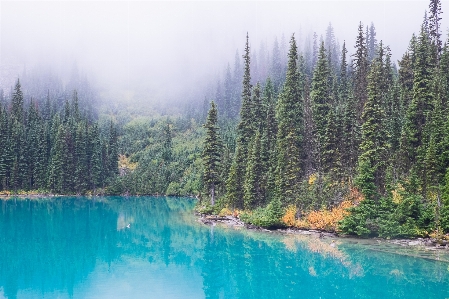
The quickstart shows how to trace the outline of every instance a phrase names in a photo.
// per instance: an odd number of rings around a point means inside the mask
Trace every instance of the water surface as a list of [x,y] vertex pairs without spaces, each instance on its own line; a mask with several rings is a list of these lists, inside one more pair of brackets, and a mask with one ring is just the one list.
[[334,245],[330,239],[320,239],[312,236],[288,235],[250,231],[222,226],[209,227],[198,223],[192,212],[195,202],[187,198],[137,197],[72,198],[63,197],[46,199],[1,200],[0,225],[0,298],[318,298],[449,298],[449,257],[441,251],[428,252],[369,241],[339,239]]

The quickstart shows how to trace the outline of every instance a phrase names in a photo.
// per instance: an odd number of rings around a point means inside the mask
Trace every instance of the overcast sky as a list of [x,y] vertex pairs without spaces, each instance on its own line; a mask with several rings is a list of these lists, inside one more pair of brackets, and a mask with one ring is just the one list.
[[[407,1],[296,1],[292,2],[270,1],[225,2],[217,1],[190,2],[122,1],[50,1],[44,2],[6,1],[0,0],[0,68],[16,65],[26,65],[27,69],[37,64],[50,65],[58,71],[71,68],[74,62],[104,87],[113,87],[131,91],[135,89],[147,90],[148,96],[160,98],[178,96],[183,90],[221,73],[228,61],[232,64],[236,48],[243,49],[246,32],[249,32],[251,44],[258,50],[261,40],[266,41],[270,50],[274,37],[285,34],[287,39],[294,32],[300,37],[313,31],[324,35],[327,26],[330,21],[341,44],[345,39],[352,53],[358,24],[361,20],[366,25],[374,21],[377,31],[377,38],[391,47],[394,59],[399,59],[405,50],[413,32],[418,32],[429,0]],[[446,38],[449,21],[449,0],[442,1],[443,34]]]

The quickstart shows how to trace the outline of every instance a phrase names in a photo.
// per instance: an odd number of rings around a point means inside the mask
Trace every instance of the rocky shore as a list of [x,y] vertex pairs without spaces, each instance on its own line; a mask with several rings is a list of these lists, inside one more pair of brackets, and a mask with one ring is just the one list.
[[[211,225],[222,224],[237,227],[243,227],[247,229],[267,232],[272,233],[286,234],[309,235],[318,238],[357,238],[353,236],[346,235],[330,232],[315,230],[309,230],[290,228],[274,229],[272,230],[244,223],[239,218],[231,216],[222,216],[198,214],[196,215],[199,216],[198,221],[206,225]],[[414,247],[433,251],[440,250],[449,251],[449,241],[445,240],[440,240],[432,238],[401,239],[393,239],[373,238],[368,240],[376,241],[380,243],[388,243],[406,247]]]

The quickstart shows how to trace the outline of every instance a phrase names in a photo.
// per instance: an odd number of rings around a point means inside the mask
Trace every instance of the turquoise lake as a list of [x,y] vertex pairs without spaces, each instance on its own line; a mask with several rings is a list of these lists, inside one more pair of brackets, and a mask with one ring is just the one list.
[[186,198],[144,197],[104,197],[98,198],[63,197],[46,199],[17,199],[1,200],[0,225],[0,298],[259,298],[449,298],[449,258],[446,252],[419,250],[366,240],[338,239],[333,245],[331,239],[302,235],[285,235],[234,228],[220,225],[208,226],[198,223],[192,211],[196,201]]

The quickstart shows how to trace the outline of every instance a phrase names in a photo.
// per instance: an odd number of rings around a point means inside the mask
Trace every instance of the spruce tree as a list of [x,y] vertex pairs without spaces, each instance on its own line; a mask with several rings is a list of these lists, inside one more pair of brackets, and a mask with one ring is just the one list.
[[260,154],[262,179],[261,177],[262,200],[270,199],[274,193],[275,189],[274,182],[274,177],[276,166],[276,160],[275,152],[277,128],[277,122],[275,114],[275,109],[274,88],[270,79],[268,78],[265,86],[263,98],[263,104],[266,117],[264,121],[263,131],[261,137],[261,147]]
[[260,155],[261,147],[261,140],[260,132],[257,130],[256,134],[251,143],[246,170],[245,176],[244,193],[244,205],[245,209],[250,209],[255,207],[259,203],[264,201],[262,192],[261,188],[262,176],[262,163]]
[[432,51],[435,58],[438,62],[442,48],[441,33],[441,23],[440,25],[441,18],[440,16],[442,12],[441,9],[441,0],[430,0],[429,9],[430,14],[429,19],[429,33],[432,45],[433,51]]
[[102,188],[104,183],[103,166],[103,155],[102,151],[103,147],[102,141],[101,141],[97,125],[93,125],[90,130],[89,134],[90,146],[92,153],[90,157],[90,177],[91,187],[95,193],[97,188]]
[[211,205],[215,205],[216,188],[222,181],[220,175],[220,166],[222,151],[222,146],[219,134],[217,111],[214,101],[212,101],[206,122],[204,126],[206,130],[206,137],[204,143],[202,157],[204,166],[203,179],[205,187],[211,198]]
[[360,147],[361,154],[359,158],[357,180],[359,187],[367,199],[378,199],[378,194],[383,192],[385,176],[385,158],[387,147],[385,141],[384,114],[382,107],[383,101],[382,78],[382,57],[377,57],[371,66],[370,72],[368,78],[368,98],[363,111],[362,118],[363,122],[362,127],[362,141]]
[[353,74],[354,96],[356,107],[356,112],[358,123],[361,124],[361,117],[367,97],[367,84],[368,66],[369,68],[366,43],[366,38],[363,31],[363,26],[360,22],[358,29],[358,34],[355,47],[357,52],[353,56]]
[[232,110],[231,110],[233,98],[233,85],[231,71],[230,65],[228,64],[226,71],[224,85],[224,98],[223,109],[221,112],[225,119],[234,117],[232,115]]
[[277,105],[277,112],[278,128],[276,142],[276,153],[277,157],[276,176],[276,185],[278,198],[285,202],[293,202],[297,195],[296,191],[301,173],[300,168],[302,152],[301,151],[301,146],[303,134],[303,118],[302,87],[298,70],[297,62],[298,58],[296,42],[294,35],[292,35],[288,57],[288,66],[285,84],[279,98]]
[[274,87],[276,93],[279,93],[283,80],[283,76],[281,60],[282,59],[278,42],[277,38],[276,36],[273,46],[272,54],[271,75],[270,77],[272,78]]
[[[117,129],[113,122],[111,121],[110,123],[108,141],[108,158],[107,165],[108,177],[111,178],[118,174],[118,147],[117,149],[118,136]],[[167,142],[167,146],[169,146],[170,142]]]
[[56,137],[55,135],[54,145],[51,151],[51,158],[49,166],[48,188],[53,191],[57,193],[63,193],[64,189],[64,164],[66,161],[64,160],[65,140],[65,136],[66,132],[63,126],[59,125]]
[[327,60],[326,51],[324,47],[324,43],[321,43],[318,59],[318,62],[314,72],[311,91],[310,95],[311,99],[313,121],[315,126],[315,134],[318,144],[317,153],[318,157],[318,168],[321,169],[323,148],[325,141],[325,136],[327,125],[329,111],[331,108],[330,98],[329,75],[330,74],[328,61]]
[[422,137],[423,129],[426,123],[426,117],[428,112],[432,110],[431,78],[430,71],[433,68],[430,59],[428,38],[424,24],[421,29],[421,33],[418,42],[415,55],[416,59],[414,70],[413,83],[413,97],[407,110],[401,136],[401,152],[402,164],[404,171],[409,170],[414,166],[417,161],[419,148],[422,146]]
[[234,206],[238,208],[243,208],[243,196],[244,190],[243,186],[247,160],[249,143],[253,134],[252,112],[251,93],[250,56],[249,38],[247,33],[246,40],[244,59],[244,72],[242,90],[242,104],[240,114],[240,121],[237,127],[237,134],[236,151],[227,182],[226,188],[228,201]]
[[9,117],[5,108],[0,106],[0,188],[4,190],[8,188],[9,184],[9,175],[11,167],[12,154],[11,151],[10,136]]
[[86,191],[87,187],[88,178],[86,177],[88,174],[88,166],[87,145],[86,126],[83,122],[79,122],[76,129],[75,146],[75,156],[74,158],[76,162],[75,164],[74,183],[74,189],[77,194],[82,194]]
[[377,46],[376,32],[375,27],[373,23],[371,23],[371,24],[368,31],[366,32],[368,33],[366,36],[367,43],[367,47],[368,61],[371,62],[374,60],[377,50],[378,44]]

